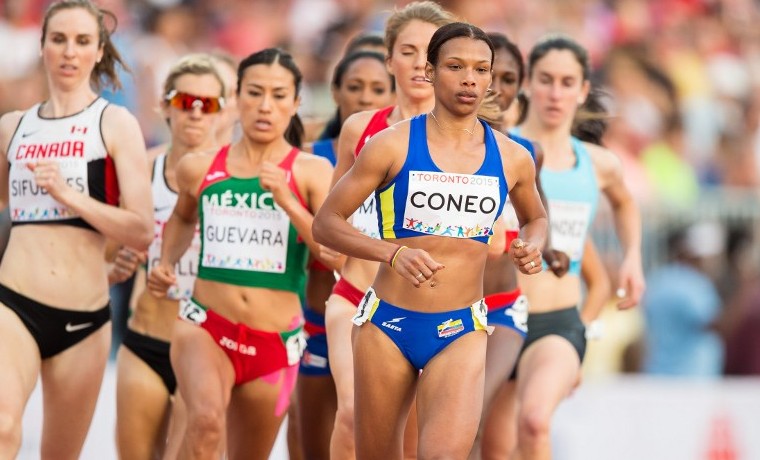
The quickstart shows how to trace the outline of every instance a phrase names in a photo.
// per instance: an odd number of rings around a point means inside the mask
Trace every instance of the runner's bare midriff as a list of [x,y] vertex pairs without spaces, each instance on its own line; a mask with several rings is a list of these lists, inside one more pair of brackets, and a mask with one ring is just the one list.
[[394,241],[398,243],[427,251],[435,261],[445,266],[418,288],[386,264],[381,269],[373,285],[379,298],[399,307],[424,312],[448,311],[469,306],[483,297],[483,268],[488,249],[487,245],[478,241],[434,236],[424,236]]
[[254,329],[266,331],[282,331],[291,329],[293,318],[302,315],[301,303],[297,293],[288,291],[263,288],[239,286],[197,278],[192,296],[205,307],[211,309],[234,323],[242,323]]
[[178,315],[179,309],[179,301],[165,298],[158,298],[153,296],[147,289],[141,293],[131,317],[129,321],[129,327],[139,333],[155,338],[167,341],[170,340],[173,327]]
[[106,264],[104,260],[105,246],[105,238],[94,231],[71,226],[50,224],[44,225],[19,225],[12,228],[7,248],[0,266],[0,282],[9,288],[31,299],[52,307],[74,310],[91,311],[102,308],[108,301],[108,281]]
[[577,275],[567,274],[558,278],[554,273],[549,270],[544,270],[543,272],[530,276],[519,274],[519,284],[523,293],[527,296],[530,302],[530,313],[540,313],[578,305],[581,299],[581,289],[580,280]]

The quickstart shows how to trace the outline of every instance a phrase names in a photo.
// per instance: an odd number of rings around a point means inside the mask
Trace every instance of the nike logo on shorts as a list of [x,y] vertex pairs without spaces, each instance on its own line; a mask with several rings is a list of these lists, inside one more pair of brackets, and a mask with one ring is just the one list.
[[85,329],[93,325],[95,323],[91,322],[83,323],[74,325],[70,322],[65,325],[65,330],[70,333]]

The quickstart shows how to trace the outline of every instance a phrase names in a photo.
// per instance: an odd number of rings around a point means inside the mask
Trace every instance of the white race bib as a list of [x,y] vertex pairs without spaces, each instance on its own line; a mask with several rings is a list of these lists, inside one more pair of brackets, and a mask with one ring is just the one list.
[[188,322],[198,325],[204,323],[207,319],[207,315],[206,310],[201,307],[189,299],[182,299],[179,304],[179,317]]
[[[78,217],[78,215],[68,208],[57,201],[41,187],[37,185],[32,171],[27,168],[25,163],[19,162],[13,162],[9,172],[9,198],[10,212],[12,220],[20,222],[29,221],[53,221]],[[87,160],[83,157],[53,158],[58,163],[61,176],[66,183],[76,191],[89,196]]]
[[[169,287],[167,294],[167,298],[174,300],[186,299],[191,297],[198,270],[198,261],[200,250],[200,234],[197,226],[190,246],[182,256],[175,266],[175,272],[177,283]],[[148,250],[148,270],[152,270],[157,265],[160,260],[163,229],[166,223],[155,219],[154,226],[154,238]]]
[[499,178],[491,176],[481,176],[438,172],[410,171],[403,226],[406,229],[425,234],[463,238],[470,238],[492,234],[492,225],[497,216],[500,203]]
[[365,294],[352,319],[352,322],[357,326],[363,325],[370,317],[379,304],[379,299],[376,295],[374,290],[371,286]]
[[[285,273],[288,250],[288,239],[290,227],[290,220],[286,213],[272,206],[272,209],[220,206],[204,201],[203,206],[204,217],[203,242],[204,255],[201,264],[205,267],[277,273]],[[272,203],[271,193],[264,193],[259,201],[266,201],[265,195],[270,195],[269,199]]]
[[549,200],[549,221],[551,225],[551,242],[552,248],[565,252],[569,256],[571,260],[580,260],[582,256],[584,244],[589,224],[589,220],[591,213],[591,204],[584,202],[575,202],[555,200]]
[[351,218],[352,225],[363,234],[375,239],[380,239],[380,234],[378,224],[377,210],[375,200],[375,193],[371,194],[354,213]]
[[303,353],[306,348],[306,339],[305,334],[302,330],[295,334],[294,334],[287,338],[285,344],[288,362],[289,367],[300,362]]

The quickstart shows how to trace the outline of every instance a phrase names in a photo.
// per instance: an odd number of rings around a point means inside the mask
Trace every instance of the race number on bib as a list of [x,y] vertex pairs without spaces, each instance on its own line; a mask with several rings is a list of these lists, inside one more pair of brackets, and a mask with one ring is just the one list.
[[297,364],[300,360],[306,347],[306,338],[303,330],[299,330],[298,332],[288,337],[285,342],[287,357],[289,366]]
[[357,327],[362,325],[371,317],[378,305],[380,300],[375,293],[374,289],[370,287],[365,294],[358,308],[356,314],[352,317],[352,321]]
[[205,309],[189,299],[182,299],[179,304],[179,318],[196,325],[199,325],[203,323],[207,320],[207,314]]

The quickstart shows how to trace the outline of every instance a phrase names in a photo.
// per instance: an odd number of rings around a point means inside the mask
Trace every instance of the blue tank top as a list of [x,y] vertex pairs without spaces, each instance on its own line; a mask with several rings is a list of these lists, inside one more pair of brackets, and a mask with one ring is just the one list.
[[[580,276],[582,258],[584,246],[590,226],[594,219],[597,210],[600,193],[592,161],[587,149],[579,139],[572,137],[571,141],[576,160],[575,164],[572,168],[564,170],[551,170],[545,167],[541,169],[540,177],[542,187],[548,203],[549,222],[551,227],[551,244],[552,248],[565,252],[570,258],[569,274]],[[548,268],[544,263],[544,269]]]
[[534,163],[537,163],[535,148],[533,142],[523,137],[510,132],[506,134],[511,140],[519,144],[527,149],[533,159]]
[[330,162],[333,167],[336,165],[336,155],[334,151],[333,144],[334,139],[324,139],[313,142],[312,146],[312,150],[313,154],[326,158]]
[[408,150],[405,162],[398,174],[389,184],[375,192],[379,226],[383,239],[396,239],[419,236],[431,235],[471,239],[487,243],[495,221],[501,214],[507,197],[508,187],[504,174],[501,155],[490,127],[481,120],[484,129],[485,157],[481,166],[473,175],[444,172],[437,167],[431,158],[427,143],[426,130],[426,114],[411,118]]

